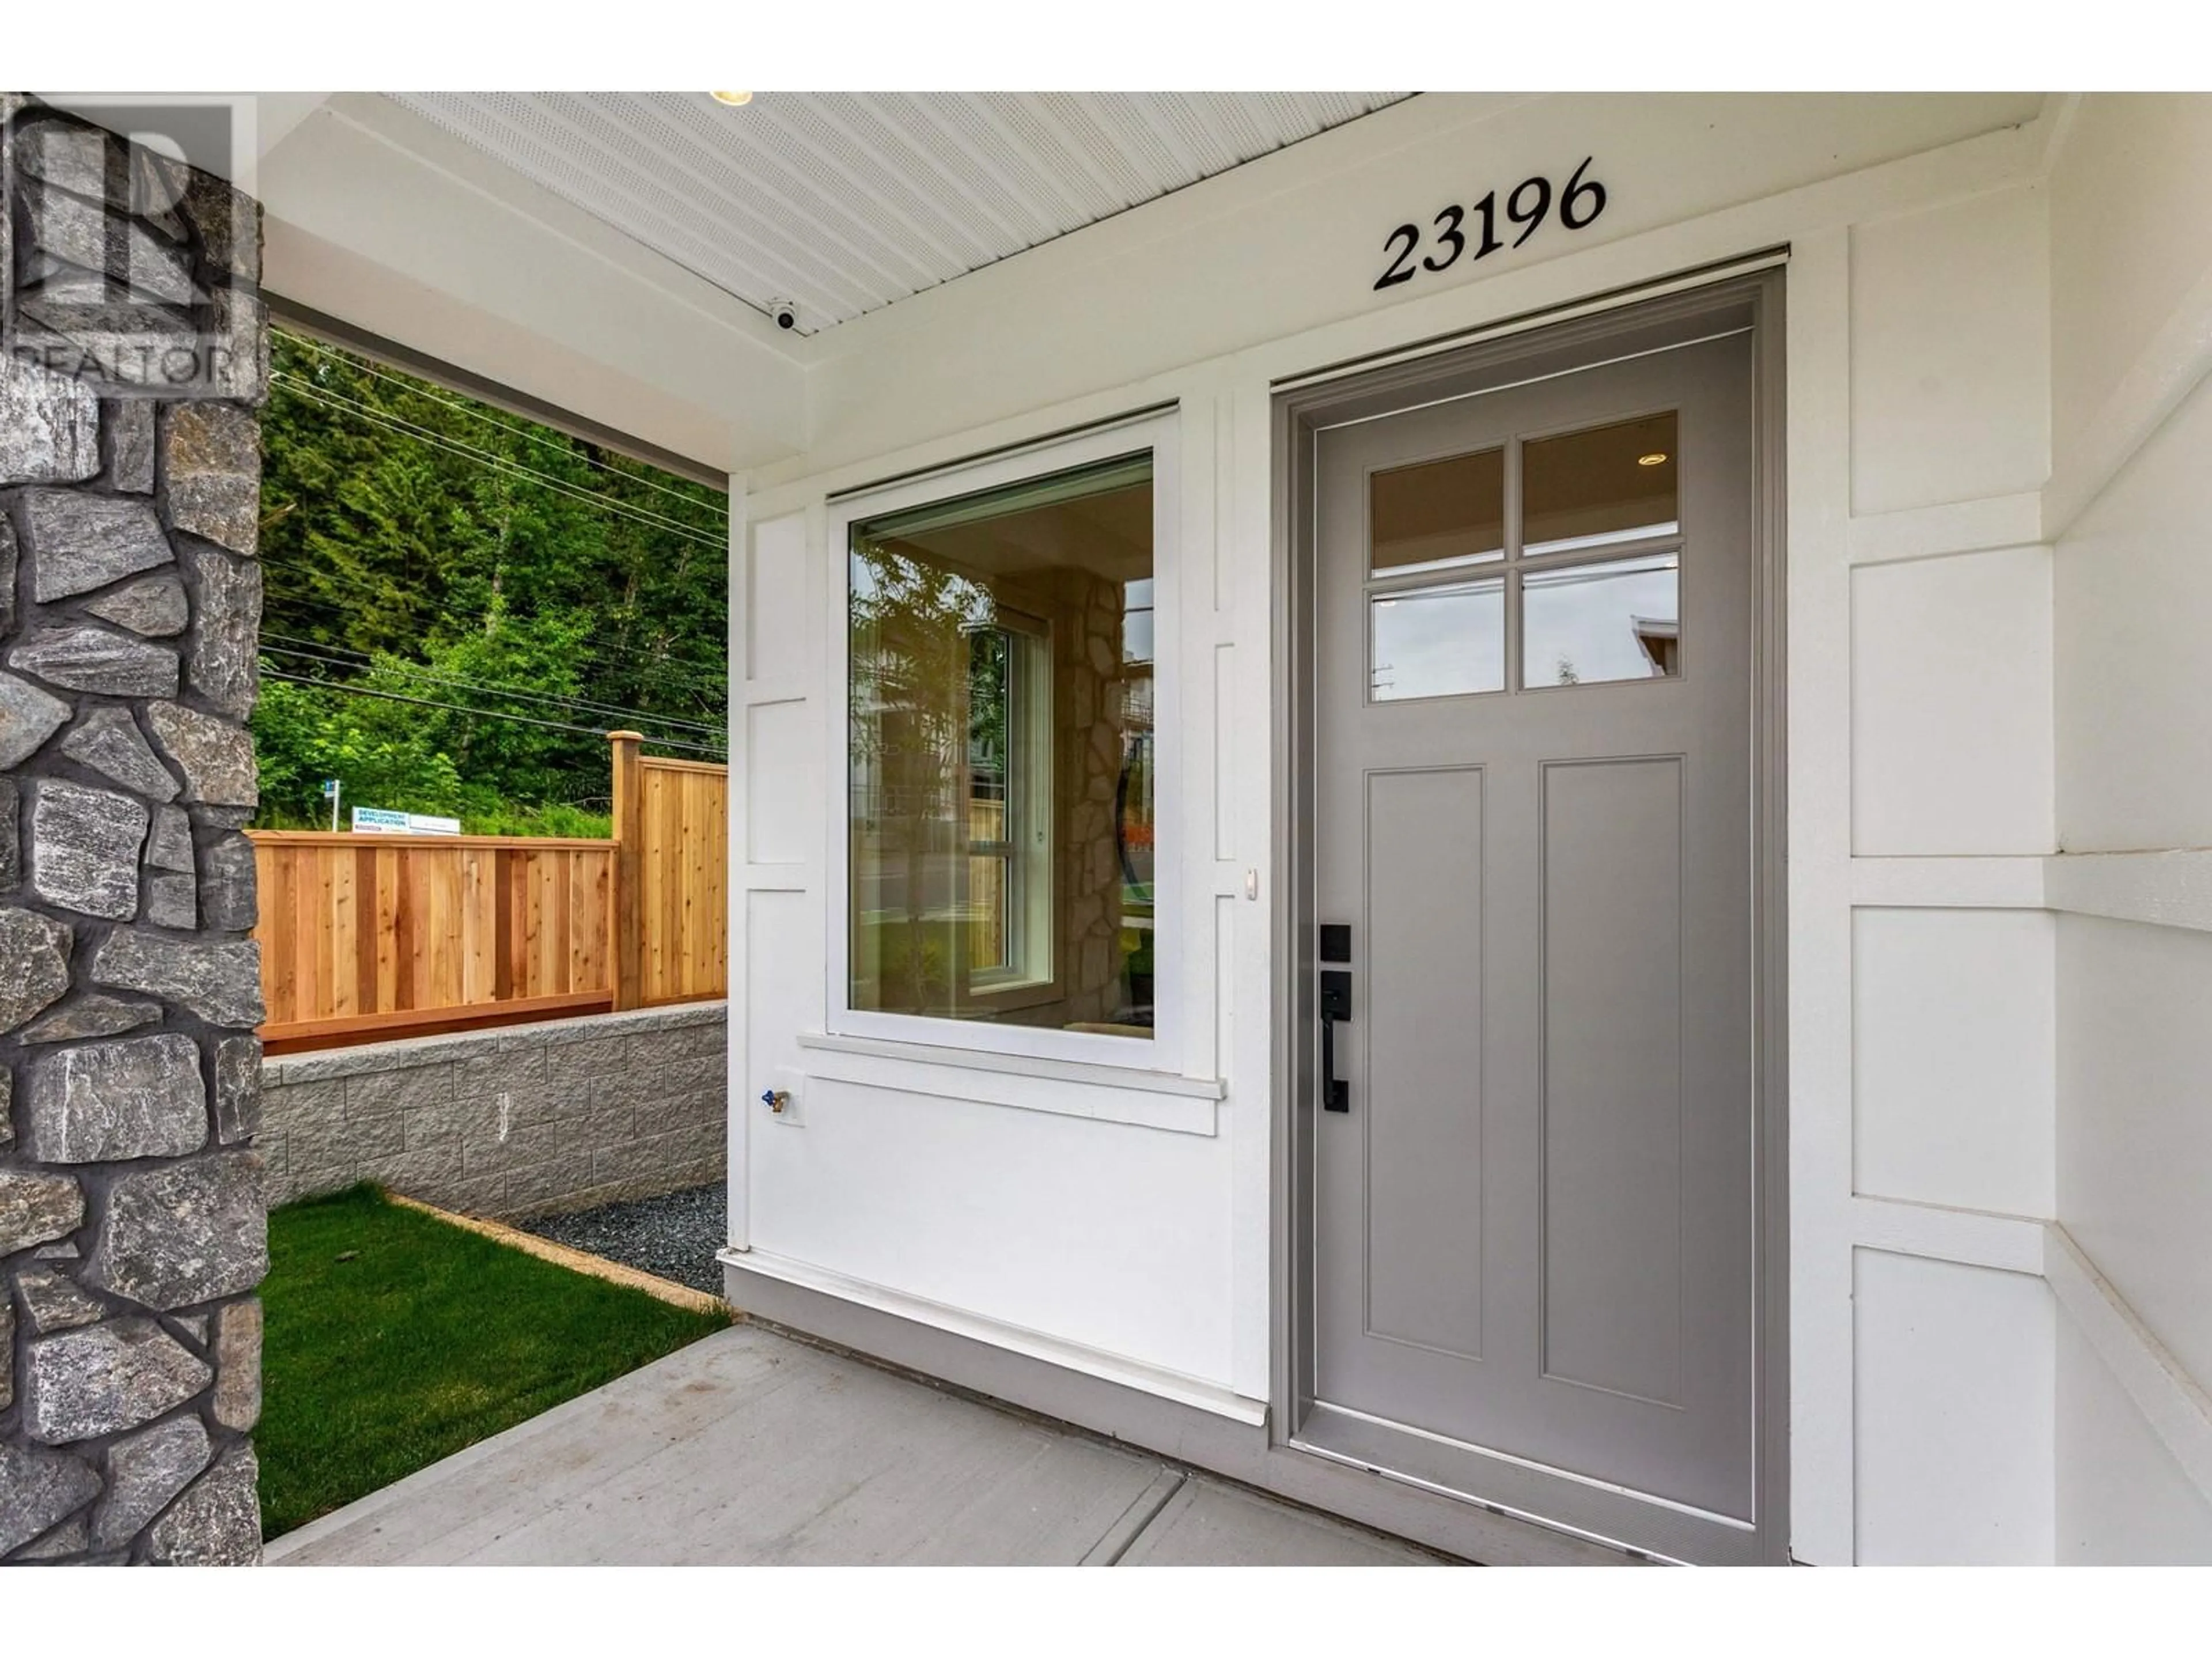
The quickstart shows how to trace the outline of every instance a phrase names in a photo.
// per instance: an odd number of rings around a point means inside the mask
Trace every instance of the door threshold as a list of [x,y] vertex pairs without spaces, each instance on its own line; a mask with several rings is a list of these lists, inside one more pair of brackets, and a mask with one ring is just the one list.
[[1662,1564],[1753,1565],[1765,1559],[1753,1524],[1340,1407],[1316,1401],[1285,1446],[1393,1481],[1643,1560]]

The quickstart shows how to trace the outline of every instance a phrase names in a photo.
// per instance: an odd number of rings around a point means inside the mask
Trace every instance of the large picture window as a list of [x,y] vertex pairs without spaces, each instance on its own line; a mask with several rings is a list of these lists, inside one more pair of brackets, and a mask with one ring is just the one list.
[[852,523],[848,547],[849,1007],[860,1011],[990,1022],[1145,1039],[1154,1032],[1154,516],[1152,460],[1149,451]]

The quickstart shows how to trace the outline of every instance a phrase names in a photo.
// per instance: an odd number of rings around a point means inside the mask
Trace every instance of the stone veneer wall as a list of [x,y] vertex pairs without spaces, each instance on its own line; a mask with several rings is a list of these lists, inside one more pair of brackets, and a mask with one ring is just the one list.
[[[0,1557],[16,1561],[230,1563],[255,1560],[261,1545],[252,1431],[258,1415],[265,1212],[254,1136],[261,1013],[252,851],[240,830],[257,801],[254,755],[246,725],[257,693],[258,415],[267,368],[255,207],[216,179],[179,170],[15,94],[0,94],[10,191],[0,219],[0,274],[13,281],[10,355],[0,369]],[[185,345],[220,343],[209,374],[144,391],[43,365],[144,338],[149,326]],[[155,168],[157,184],[132,214],[131,169]]]
[[662,1194],[722,1180],[726,1171],[726,1006],[714,1001],[273,1058],[264,1065],[260,1146],[268,1161],[270,1201],[276,1204],[370,1180],[422,1201],[492,1218],[512,1219]]

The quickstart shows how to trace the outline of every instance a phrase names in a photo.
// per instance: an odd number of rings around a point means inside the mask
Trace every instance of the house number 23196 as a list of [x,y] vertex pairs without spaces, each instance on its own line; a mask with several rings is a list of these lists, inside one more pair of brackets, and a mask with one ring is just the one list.
[[[1377,292],[1413,279],[1419,270],[1443,273],[1467,256],[1471,264],[1507,247],[1517,248],[1528,240],[1551,214],[1555,204],[1555,188],[1550,178],[1540,174],[1524,179],[1503,198],[1494,190],[1468,208],[1450,204],[1436,216],[1431,230],[1435,250],[1417,260],[1424,240],[1421,228],[1412,223],[1401,225],[1386,238],[1385,251],[1391,263],[1373,285]],[[1594,158],[1586,157],[1556,193],[1559,222],[1569,230],[1582,230],[1595,222],[1604,210],[1608,198],[1602,184],[1587,176]],[[1519,235],[1504,240],[1517,227]]]

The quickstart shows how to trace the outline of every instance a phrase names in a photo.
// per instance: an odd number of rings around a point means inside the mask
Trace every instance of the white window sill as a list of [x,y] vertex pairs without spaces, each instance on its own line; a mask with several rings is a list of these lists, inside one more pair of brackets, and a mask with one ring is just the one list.
[[1218,1107],[1226,1091],[1222,1081],[1140,1068],[1019,1055],[880,1038],[825,1033],[800,1033],[805,1074],[841,1083],[1207,1136],[1216,1134]]

